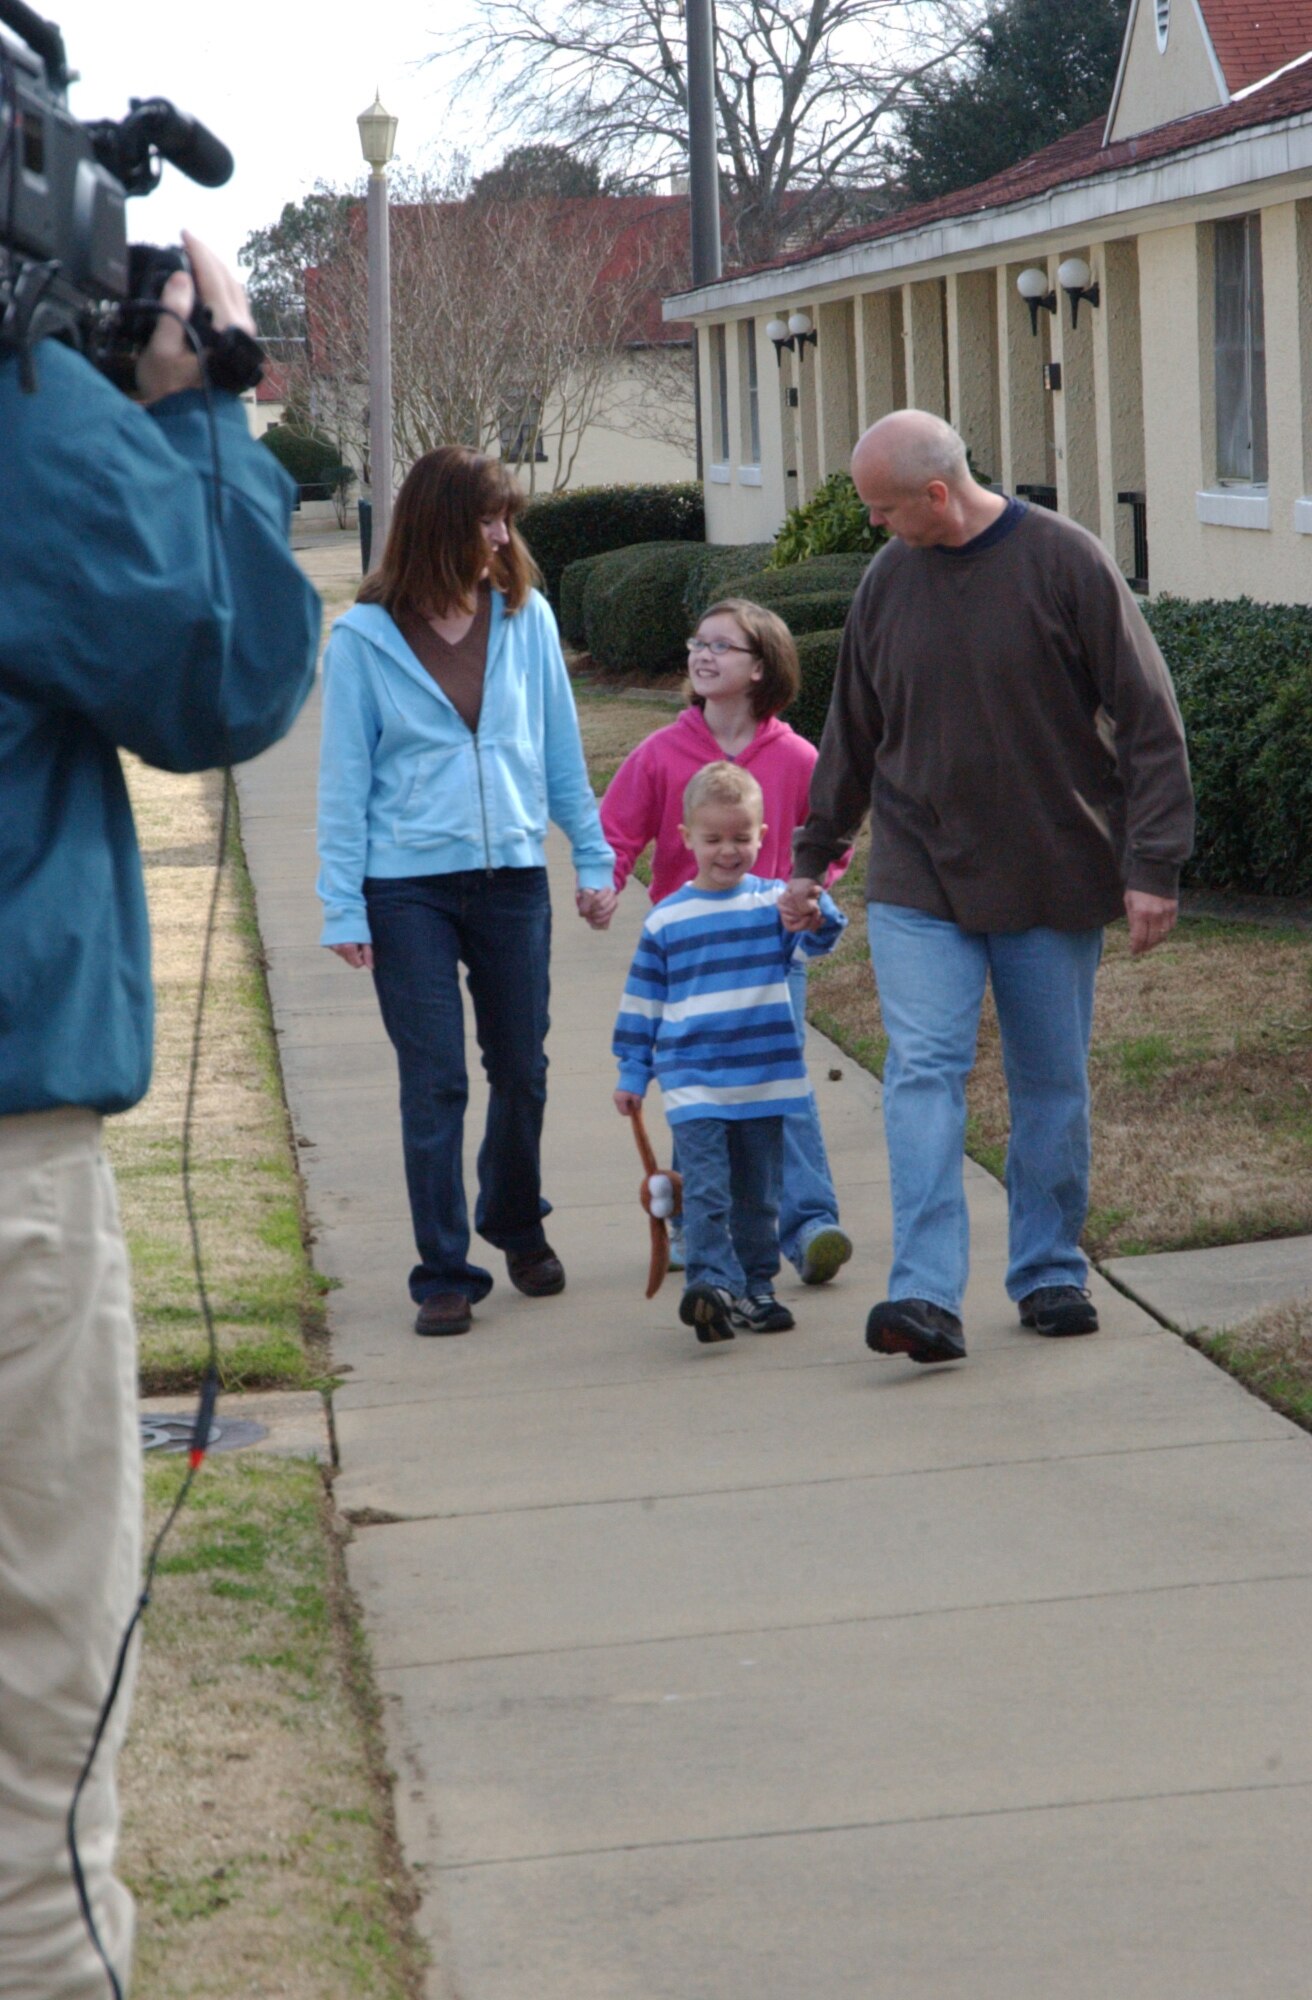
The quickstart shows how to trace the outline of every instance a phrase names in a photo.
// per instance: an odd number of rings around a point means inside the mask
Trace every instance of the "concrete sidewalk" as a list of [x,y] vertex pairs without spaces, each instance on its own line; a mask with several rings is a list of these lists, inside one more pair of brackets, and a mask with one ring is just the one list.
[[1105,1284],[1095,1287],[1105,1331],[1092,1341],[1042,1342],[1022,1333],[1002,1293],[1006,1209],[997,1184],[968,1166],[975,1248],[965,1367],[931,1372],[867,1355],[861,1327],[886,1274],[890,1222],[875,1082],[816,1037],[812,1065],[856,1259],[825,1292],[780,1285],[800,1322],[795,1334],[702,1350],[678,1323],[676,1281],[645,1303],[646,1233],[631,1135],[611,1107],[610,1025],[643,906],[631,889],[609,936],[592,935],[574,918],[569,868],[558,850],[546,1187],[570,1286],[561,1299],[530,1303],[499,1281],[463,1340],[416,1340],[404,1285],[411,1257],[392,1064],[368,981],[318,948],[312,835],[317,704],[288,741],[239,775],[243,823],[321,1270],[343,1282],[331,1300],[342,1508],[359,1522],[349,1556],[384,1696],[403,1842],[423,1888],[433,2000],[1067,2000],[1289,2000],[1310,1988],[1312,1818],[1312,1443]]

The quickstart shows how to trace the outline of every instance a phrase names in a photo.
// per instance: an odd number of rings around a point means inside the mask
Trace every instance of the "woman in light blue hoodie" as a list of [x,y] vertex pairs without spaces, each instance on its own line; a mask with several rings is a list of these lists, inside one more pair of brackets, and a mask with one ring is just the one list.
[[397,1052],[406,1176],[419,1261],[409,1278],[419,1334],[462,1334],[493,1278],[469,1259],[470,1227],[460,1163],[467,1087],[459,966],[464,963],[490,1096],[473,1227],[506,1255],[510,1281],[531,1297],[560,1292],[566,1276],[543,1231],[539,1144],[545,1103],[551,914],[543,855],[548,818],[568,834],[577,873],[579,914],[603,929],[614,910],[613,856],[601,830],[554,618],[533,582],[533,560],[513,524],[524,497],[507,466],[460,447],[444,447],[416,461],[397,496],[383,561],[363,582],[356,605],[335,624],[325,657],[319,801],[319,893],[326,914],[321,942],[354,967],[371,969],[386,1030]]

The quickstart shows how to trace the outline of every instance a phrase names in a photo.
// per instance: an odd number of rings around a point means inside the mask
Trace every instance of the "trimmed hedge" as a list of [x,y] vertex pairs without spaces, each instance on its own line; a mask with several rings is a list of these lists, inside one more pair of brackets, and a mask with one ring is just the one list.
[[797,636],[797,648],[801,670],[801,689],[784,718],[799,733],[814,743],[819,743],[830,701],[842,632],[840,627],[810,631]]
[[1144,610],[1173,675],[1186,727],[1197,801],[1197,842],[1186,880],[1250,893],[1295,896],[1312,895],[1312,606],[1260,604],[1249,599],[1194,602],[1162,596]]
[[690,571],[700,552],[695,544],[676,541],[643,544],[607,552],[590,565],[583,595],[583,620],[587,649],[599,665],[609,669],[653,676],[681,671],[686,665],[685,641],[691,624],[683,601]]
[[581,648],[587,643],[583,608],[586,585],[593,566],[603,558],[598,555],[581,558],[567,565],[560,582],[558,620],[562,638],[571,646]]
[[561,582],[565,568],[576,560],[636,544],[674,541],[704,544],[705,527],[701,485],[694,482],[661,485],[631,486],[617,485],[582,488],[532,501],[519,517],[518,525],[542,572],[544,589],[554,608],[559,609]]
[[[707,545],[691,568],[685,598],[690,619],[695,623],[710,604],[727,594],[723,587],[729,579],[740,580],[764,570],[773,547],[769,542],[743,545]],[[738,595],[749,595],[744,590]]]
[[833,554],[810,559],[781,570],[768,569],[724,579],[720,594],[744,596],[776,610],[787,617],[786,605],[791,598],[821,592],[843,594],[849,603],[869,563],[869,557],[863,554]]

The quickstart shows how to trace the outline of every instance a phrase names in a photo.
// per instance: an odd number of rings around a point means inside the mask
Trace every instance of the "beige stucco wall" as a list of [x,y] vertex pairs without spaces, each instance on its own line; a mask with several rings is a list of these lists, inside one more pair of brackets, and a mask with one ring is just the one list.
[[1139,0],[1129,39],[1120,87],[1109,136],[1113,140],[1126,139],[1188,114],[1217,106],[1227,101],[1195,0],[1172,0],[1166,49],[1159,51],[1153,0]]
[[[695,479],[692,364],[686,349],[669,352],[638,350],[616,362],[609,372],[595,418],[586,426],[576,452],[572,435],[564,440],[568,489],[597,484],[667,483]],[[518,468],[522,484],[540,493],[552,491],[561,465],[561,408],[549,404],[544,414],[543,439],[547,460]]]

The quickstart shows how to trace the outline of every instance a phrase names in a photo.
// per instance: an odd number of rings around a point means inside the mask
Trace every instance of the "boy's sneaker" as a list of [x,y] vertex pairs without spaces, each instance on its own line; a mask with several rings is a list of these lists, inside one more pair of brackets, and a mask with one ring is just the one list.
[[794,1329],[796,1324],[793,1314],[772,1295],[768,1294],[746,1295],[734,1301],[731,1311],[732,1324],[735,1328],[759,1334],[780,1332]]
[[683,1324],[694,1328],[698,1341],[705,1343],[729,1341],[735,1337],[732,1319],[734,1301],[726,1289],[706,1284],[695,1284],[686,1289],[680,1302],[679,1317]]
[[1018,1308],[1022,1325],[1044,1336],[1055,1337],[1089,1334],[1099,1330],[1098,1315],[1088,1292],[1075,1286],[1042,1287],[1022,1298]]
[[874,1352],[885,1354],[904,1354],[917,1363],[934,1364],[963,1360],[966,1354],[962,1323],[955,1315],[929,1301],[914,1298],[883,1301],[872,1309],[867,1320],[866,1343]]
[[682,1218],[671,1218],[667,1224],[669,1251],[669,1269],[675,1271],[685,1270],[684,1232]]
[[850,1239],[837,1223],[822,1225],[805,1242],[800,1267],[801,1282],[809,1286],[820,1286],[830,1281],[851,1257],[853,1247]]

